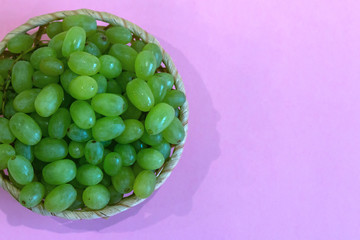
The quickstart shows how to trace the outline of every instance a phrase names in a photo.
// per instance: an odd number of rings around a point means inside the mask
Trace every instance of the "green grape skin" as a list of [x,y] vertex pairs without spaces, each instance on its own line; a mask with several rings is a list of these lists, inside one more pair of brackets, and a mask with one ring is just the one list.
[[21,190],[24,186],[24,185],[17,183],[11,175],[9,172],[9,179],[12,184],[18,189]]
[[69,90],[70,95],[74,98],[78,100],[87,100],[95,96],[98,90],[98,86],[96,80],[91,77],[87,76],[79,76],[74,79],[70,82],[68,90]]
[[163,98],[163,102],[168,104],[174,108],[180,107],[185,103],[186,99],[185,95],[182,91],[176,90],[170,90],[172,91],[168,91],[164,99]]
[[106,174],[110,175],[108,176],[113,176],[117,174],[119,171],[122,165],[122,162],[120,154],[116,152],[111,152],[105,156],[103,164],[103,168]]
[[86,36],[90,36],[94,34],[96,32],[97,26],[96,20],[92,17],[87,15],[78,14],[76,15],[67,16],[63,19],[62,26],[63,31],[66,31],[70,29],[75,26],[80,27],[84,29],[86,33]]
[[9,120],[5,118],[0,117],[0,143],[4,143],[8,144],[12,143],[15,139],[15,137],[11,131],[10,128],[9,124]]
[[88,163],[95,165],[99,164],[102,161],[104,152],[104,148],[101,142],[92,140],[93,141],[88,141],[85,146],[85,157]]
[[109,140],[105,141],[100,142],[103,144],[104,148],[108,147],[112,144],[112,140]]
[[50,84],[54,83],[58,83],[59,81],[59,77],[57,76],[51,76],[47,75],[40,71],[35,71],[33,74],[33,80],[32,78],[33,84],[34,86],[38,88],[43,88]]
[[85,186],[90,186],[95,185],[101,182],[103,178],[103,174],[102,170],[98,167],[90,164],[84,164],[79,167],[77,171],[76,178],[79,183]]
[[35,157],[40,160],[44,162],[52,162],[58,160],[64,159],[67,156],[68,152],[68,146],[65,140],[64,139],[44,138],[36,145],[35,144],[34,153]]
[[135,71],[135,61],[137,57],[138,53],[134,49],[129,46],[121,44],[117,43],[119,44],[116,44],[112,45],[109,51],[109,55],[111,55],[117,58],[121,63],[122,69],[125,70],[133,72]]
[[76,199],[75,200],[72,205],[67,209],[71,211],[72,211],[83,208],[84,206],[84,204],[82,198],[83,190],[81,189],[76,189],[77,193]]
[[141,168],[137,162],[136,162],[131,166],[135,176],[135,179],[137,175],[141,172],[145,170],[144,168],[143,170],[142,166]]
[[67,32],[62,45],[62,55],[65,57],[69,57],[71,53],[78,51],[83,51],[85,46],[86,38],[86,33],[84,29],[80,27],[76,26],[70,28]]
[[118,43],[122,44],[126,44],[130,43],[132,39],[132,35],[130,31],[126,28],[120,26],[116,26],[108,28],[105,33],[111,43],[114,44]]
[[48,58],[43,58],[40,63],[40,71],[49,76],[53,76],[55,77],[61,75],[64,71],[64,67],[63,62],[56,58],[52,57],[46,57]]
[[16,140],[14,146],[17,155],[18,155],[24,156],[26,158],[31,162],[35,161],[34,160],[34,148],[35,147],[24,144],[18,140]]
[[145,122],[145,128],[148,134],[153,135],[161,133],[165,129],[170,125],[173,120],[175,116],[175,112],[174,108],[169,105],[165,103],[159,103],[154,107],[152,108],[146,117]]
[[135,178],[135,176],[131,168],[129,167],[122,167],[118,173],[118,174],[112,177],[112,183],[115,189],[120,193],[121,193],[125,194],[130,192],[133,190],[133,186]]
[[139,151],[137,155],[137,162],[139,165],[141,167],[147,170],[154,170],[158,169],[163,165],[165,160],[164,157],[161,152],[158,151],[153,148],[147,148]]
[[126,103],[122,97],[116,94],[110,93],[100,93],[102,94],[98,94],[92,98],[91,103],[92,108],[97,112],[105,116],[118,116],[122,114],[125,111]]
[[[45,182],[43,178],[42,177],[41,182],[45,188],[45,196],[46,196],[57,186],[49,184]],[[39,162],[41,162],[40,160]]]
[[116,190],[112,185],[107,187],[109,192],[110,192],[110,199],[108,205],[114,205],[119,202],[123,199],[123,194],[116,191]]
[[24,157],[20,155],[17,155],[12,157],[8,160],[7,167],[8,165],[8,170],[11,175],[16,182],[22,185],[25,185],[33,181],[34,175],[34,170],[32,166],[30,161]]
[[138,140],[130,144],[134,147],[134,148],[137,153],[141,150],[147,148],[148,146],[140,140]]
[[85,205],[89,208],[94,210],[98,210],[103,208],[109,203],[110,199],[110,193],[108,189],[104,186],[100,184],[92,186],[90,186],[85,189],[83,193],[83,201]]
[[151,91],[151,90],[145,81],[141,79],[138,78],[131,81],[127,84],[126,90],[127,96],[128,98],[135,107],[144,112],[148,112],[154,105],[154,97]]
[[107,187],[109,187],[111,184],[111,177],[109,175],[105,174],[104,173],[102,181],[99,183]]
[[162,142],[156,145],[153,145],[152,147],[157,150],[163,154],[165,161],[170,155],[171,151],[171,147],[169,143],[165,141]]
[[39,116],[36,112],[34,112],[30,115],[38,125],[40,128],[42,133],[42,137],[46,137],[49,136],[48,133],[48,128],[49,118],[45,117],[43,117]]
[[93,137],[96,141],[108,141],[114,139],[118,137],[123,133],[125,129],[125,125],[123,120],[119,117],[104,117],[99,119],[98,119],[95,125],[92,129],[92,133]]
[[71,95],[66,92],[64,92],[64,98],[62,103],[60,107],[63,108],[64,108],[68,109],[74,100],[75,102],[75,100]]
[[25,51],[31,48],[33,44],[33,40],[34,41],[32,37],[26,34],[19,34],[15,36],[8,41],[7,46],[8,50],[12,53],[20,53]]
[[89,141],[92,137],[91,129],[87,129],[87,130],[79,128],[79,127],[75,125],[77,124],[71,123],[67,131],[67,136],[73,141],[81,142],[85,142]]
[[124,95],[126,101],[128,106],[126,110],[121,116],[124,119],[139,119],[142,113],[139,109],[135,107],[127,97],[127,95]]
[[155,104],[162,102],[166,95],[168,91],[169,90],[167,85],[168,83],[166,79],[158,77],[159,76],[154,76],[150,78],[149,78],[148,82],[147,82],[154,96]]
[[14,148],[11,145],[7,144],[0,144],[0,170],[3,170],[7,168],[8,162],[9,159],[15,157],[16,153]]
[[130,72],[126,71],[123,71],[120,75],[116,80],[118,84],[118,86],[119,84],[121,88],[124,92],[126,89],[126,87],[128,83],[132,80],[136,78],[136,77],[135,73]]
[[161,133],[153,135],[149,135],[146,130],[145,132],[144,130],[144,132],[141,138],[140,139],[140,140],[148,145],[152,146],[160,144],[162,142],[163,138],[161,134]]
[[68,61],[68,65],[71,70],[76,74],[89,76],[94,75],[99,72],[100,68],[100,60],[95,56],[89,53],[85,52],[75,52],[71,53]]
[[63,88],[65,91],[65,92],[69,93],[69,88],[70,82],[74,79],[79,76],[79,75],[73,72],[69,69],[67,69],[67,71],[66,69],[62,75],[61,73],[60,80],[61,84]]
[[153,76],[150,78],[148,79],[154,78],[154,77],[162,79],[162,82],[163,80],[165,84],[166,82],[167,90],[171,90],[174,84],[174,78],[171,74],[163,72],[161,73],[157,73]]
[[30,63],[26,61],[19,61],[14,64],[14,65],[12,69],[11,84],[16,93],[19,93],[25,90],[33,88],[32,87],[32,78],[34,70],[33,69]]
[[41,141],[42,134],[41,129],[34,119],[24,113],[15,113],[11,118],[9,122],[10,129],[13,134],[18,140],[27,145],[34,145]]
[[51,39],[62,32],[63,32],[62,26],[62,22],[52,22],[47,26],[46,31],[46,32],[49,38]]
[[54,49],[50,47],[42,47],[37,49],[32,53],[32,54],[30,58],[30,62],[33,68],[38,69],[40,69],[40,63],[42,59],[49,57],[55,57],[56,59],[57,55],[55,49]]
[[108,93],[112,93],[120,95],[123,92],[120,86],[117,82],[117,81],[113,79],[109,79],[111,80],[108,80],[107,84],[107,88],[106,92]]
[[121,134],[121,135],[116,138],[115,137],[115,141],[121,144],[127,144],[133,142],[137,140],[142,136],[144,132],[144,128],[143,124],[139,121],[135,119],[126,119],[128,120],[124,120],[125,128],[125,129]]
[[31,182],[23,187],[20,192],[19,197],[19,202],[24,206],[27,208],[31,208],[37,206],[42,200],[45,194],[45,189],[44,185],[39,182]]
[[88,42],[85,43],[84,52],[90,53],[91,54],[97,57],[100,57],[101,56],[101,52],[99,48],[93,43],[88,41]]
[[185,131],[183,126],[181,122],[178,118],[174,118],[174,119],[168,127],[162,132],[164,139],[168,142],[172,144],[178,144],[182,142],[185,137]]
[[14,98],[13,104],[15,111],[20,112],[27,113],[31,113],[35,111],[35,108],[34,103],[37,96],[40,92],[40,89],[32,88],[33,89],[28,89],[21,92]]
[[122,71],[122,67],[120,61],[116,58],[110,55],[103,55],[99,58],[101,67],[100,68],[100,74],[101,74],[107,78],[114,78],[118,77],[121,73]]
[[100,93],[105,93],[107,89],[107,80],[104,76],[100,74],[97,74],[90,77],[94,78],[97,83],[98,87],[98,92],[97,90],[98,95]]
[[65,137],[67,132],[67,130],[71,123],[71,117],[69,111],[65,108],[59,108],[51,117],[49,121],[48,128],[48,132],[50,137],[53,138],[61,139]]
[[120,157],[122,162],[122,166],[130,166],[134,164],[136,160],[136,153],[135,149],[132,145],[128,144],[116,144],[114,148],[114,152],[116,152],[120,154]]
[[4,78],[6,79],[8,76],[9,71],[10,71],[13,66],[14,62],[14,60],[9,58],[3,58],[5,59],[0,59],[0,75]]
[[150,196],[153,192],[155,188],[156,182],[156,178],[155,173],[149,170],[143,170],[145,171],[141,171],[137,176],[134,182],[134,194],[139,198],[146,198]]
[[175,108],[175,117],[179,117],[180,110],[178,109],[180,108]]
[[62,88],[60,85],[56,84],[51,84],[43,88],[37,96],[34,103],[35,109],[38,114],[43,117],[48,117],[55,113],[58,109],[60,106],[62,102],[64,97],[64,93]]
[[56,53],[57,57],[63,57],[62,52],[62,48],[63,42],[67,33],[68,32],[61,32],[52,38],[47,46],[53,48]]
[[155,56],[156,62],[156,68],[160,67],[162,60],[162,53],[158,45],[157,45],[153,43],[150,43],[146,44],[142,50],[143,51],[148,51],[153,52],[151,53]]
[[58,160],[51,163],[50,163],[44,167],[42,171],[42,175],[44,179],[44,181],[52,185],[59,185],[67,183],[73,180],[76,176],[76,165],[73,161],[68,159],[63,159],[65,160]]
[[47,195],[44,202],[44,206],[47,211],[54,213],[59,213],[65,210],[71,206],[76,199],[77,193],[76,189],[71,185],[69,184],[64,184],[56,187]]
[[110,42],[105,34],[101,32],[96,32],[96,33],[88,38],[88,42],[89,41],[93,43],[97,46],[101,53],[103,53],[107,51],[110,46]]
[[140,40],[138,40],[134,41],[131,45],[131,47],[137,51],[138,53],[141,52],[145,45],[145,44],[144,42]]
[[88,102],[79,100],[77,100],[72,103],[70,107],[70,114],[72,119],[77,126],[83,129],[89,129],[93,127],[95,125],[96,121],[95,113],[91,106]]
[[135,72],[138,78],[145,79],[146,81],[149,77],[153,76],[156,70],[156,59],[154,55],[151,51],[141,51],[137,56],[135,62]]
[[77,141],[71,141],[69,144],[68,148],[69,154],[72,158],[78,159],[84,156],[85,143],[75,142]]

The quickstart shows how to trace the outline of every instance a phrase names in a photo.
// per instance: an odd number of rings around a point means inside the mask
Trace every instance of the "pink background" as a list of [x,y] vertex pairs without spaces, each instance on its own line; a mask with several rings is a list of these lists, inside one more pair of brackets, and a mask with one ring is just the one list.
[[190,105],[189,135],[183,156],[176,170],[162,188],[143,204],[124,213],[106,220],[72,222],[60,219],[39,216],[23,208],[1,189],[0,192],[0,239],[13,239],[183,239],[360,239],[360,3],[356,0],[201,0],[188,0],[166,1],[161,0],[109,1],[104,0],[78,1],[2,0],[0,11],[0,37],[32,16],[65,9],[89,8],[114,13],[136,23],[156,36],[175,61],[184,80]]

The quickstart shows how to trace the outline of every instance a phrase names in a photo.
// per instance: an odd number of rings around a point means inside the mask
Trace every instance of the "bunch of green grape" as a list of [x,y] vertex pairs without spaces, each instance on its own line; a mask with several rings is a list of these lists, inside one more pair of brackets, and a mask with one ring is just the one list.
[[2,89],[0,98],[2,109],[0,121],[0,170],[7,169],[10,181],[20,189],[19,202],[27,208],[32,208],[43,202],[46,209],[51,212],[57,213],[65,210],[90,209],[98,210],[118,202],[127,194],[133,192],[139,198],[147,198],[153,193],[156,183],[156,172],[169,157],[173,146],[183,141],[185,133],[182,123],[178,118],[179,110],[185,101],[184,93],[174,88],[174,79],[172,75],[159,70],[162,60],[162,52],[156,44],[146,43],[136,37],[126,28],[119,26],[98,27],[95,19],[85,15],[74,15],[47,25],[45,29],[50,40],[43,41],[27,34],[19,34],[7,42],[7,57],[0,58],[0,85]]

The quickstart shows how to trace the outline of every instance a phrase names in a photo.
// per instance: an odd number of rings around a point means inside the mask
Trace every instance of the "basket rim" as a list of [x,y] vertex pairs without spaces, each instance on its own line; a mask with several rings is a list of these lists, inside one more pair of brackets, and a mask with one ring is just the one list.
[[[76,10],[59,11],[30,18],[27,22],[23,24],[6,34],[6,35],[0,43],[0,55],[4,52],[7,42],[16,35],[20,34],[53,21],[62,19],[67,16],[72,15],[84,14],[93,17],[97,20],[114,25],[122,26],[129,29],[135,36],[140,37],[145,43],[153,43],[159,46],[163,56],[163,61],[169,73],[174,77],[176,90],[177,89],[185,93],[184,85],[176,67],[171,58],[162,47],[157,39],[139,26],[127,20],[112,14],[105,12],[96,11],[88,9],[80,9]],[[115,205],[107,206],[103,209],[99,210],[86,210],[88,209],[71,211],[67,210],[60,213],[52,213],[47,211],[44,207],[42,202],[37,206],[29,209],[32,211],[45,216],[56,216],[62,218],[73,220],[87,219],[106,218],[110,217],[133,207],[146,200],[137,198],[133,193],[132,195],[123,199]],[[185,133],[185,137],[182,142],[174,147],[173,153],[165,163],[160,173],[157,177],[156,190],[165,182],[179,161],[182,153],[187,136],[189,111],[187,99],[186,101],[180,110],[179,117],[184,127]],[[0,179],[0,184],[4,190],[8,192],[18,201],[19,194],[20,190],[10,183],[1,170]]]

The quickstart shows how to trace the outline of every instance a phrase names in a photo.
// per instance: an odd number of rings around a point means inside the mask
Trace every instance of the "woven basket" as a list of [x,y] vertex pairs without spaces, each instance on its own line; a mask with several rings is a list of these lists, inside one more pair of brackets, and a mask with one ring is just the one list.
[[[69,15],[83,14],[91,16],[97,20],[113,25],[123,26],[129,29],[133,34],[134,38],[139,38],[148,43],[154,43],[159,46],[163,54],[163,67],[158,70],[168,72],[174,76],[176,89],[183,91],[185,93],[183,82],[171,58],[163,49],[154,37],[138,26],[124,19],[105,12],[101,12],[85,9],[79,9],[81,10],[67,11],[62,11],[39,16],[32,18],[6,35],[4,39],[0,43],[0,54],[4,55],[7,42],[13,37],[18,34],[27,32],[36,28],[36,32],[34,34],[39,40],[44,33],[42,25],[43,26],[55,20],[63,19],[65,17]],[[34,212],[47,216],[50,215],[73,220],[103,218],[107,218],[124,211],[139,204],[145,200],[138,198],[133,194],[132,194],[113,206],[108,206],[101,210],[95,211],[89,209],[85,209],[72,211],[66,211],[56,214],[48,212],[44,207],[42,203],[35,207],[30,209]],[[177,164],[183,151],[188,125],[188,103],[186,101],[180,111],[179,117],[185,129],[185,139],[179,144],[174,146],[172,155],[157,172],[157,181],[155,189],[158,189],[166,180],[170,175],[174,168]],[[0,183],[3,189],[10,193],[18,201],[19,194],[19,190],[10,182],[8,177],[2,170],[0,173]]]

